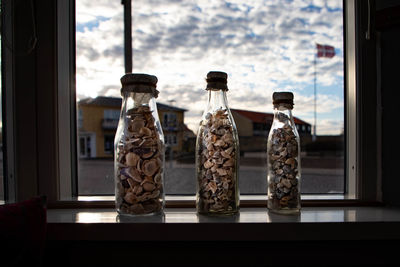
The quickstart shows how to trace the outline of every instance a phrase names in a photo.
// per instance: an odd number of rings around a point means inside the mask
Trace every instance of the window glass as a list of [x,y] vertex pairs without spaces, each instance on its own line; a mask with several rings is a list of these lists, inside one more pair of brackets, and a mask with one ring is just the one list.
[[[239,132],[241,156],[240,163],[240,190],[242,194],[265,194],[267,190],[266,179],[266,140],[273,118],[272,93],[276,91],[290,91],[294,93],[294,119],[301,136],[302,174],[302,192],[317,194],[344,193],[344,161],[343,9],[341,0],[323,1],[288,0],[284,1],[214,1],[132,0],[133,72],[149,73],[158,76],[158,109],[168,147],[165,182],[167,194],[195,194],[195,177],[194,154],[197,128],[207,100],[204,77],[211,69],[228,72],[228,101]],[[107,118],[115,115],[121,104],[119,79],[124,73],[124,40],[123,7],[119,1],[101,1],[77,0],[76,33],[77,94],[78,108],[83,110],[82,127],[78,128],[79,144],[79,194],[114,194],[112,153],[108,153],[108,143],[116,128]]]

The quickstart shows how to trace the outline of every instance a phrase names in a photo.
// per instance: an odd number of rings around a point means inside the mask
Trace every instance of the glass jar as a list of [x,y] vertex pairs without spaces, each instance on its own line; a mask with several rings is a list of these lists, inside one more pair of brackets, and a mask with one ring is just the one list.
[[120,118],[114,142],[115,151],[114,158],[115,184],[116,208],[119,214],[128,214],[132,215],[149,214],[157,214],[162,213],[164,206],[164,187],[163,183],[164,169],[164,152],[165,148],[162,128],[160,123],[155,99],[159,93],[156,89],[157,77],[145,74],[130,74],[124,75],[121,79],[122,86],[121,93],[123,98]]
[[274,117],[268,138],[267,150],[268,166],[268,209],[273,212],[284,214],[298,213],[300,210],[300,180],[301,176],[300,157],[300,139],[292,116],[293,102],[293,94],[290,92],[275,92],[273,95]]
[[196,145],[196,174],[197,184],[196,205],[198,213],[203,214],[233,214],[238,212],[239,208],[239,189],[238,185],[239,163],[239,140],[237,131],[233,117],[228,106],[226,92],[228,91],[227,82],[227,74],[223,72],[208,72],[207,79],[208,102],[199,126]]

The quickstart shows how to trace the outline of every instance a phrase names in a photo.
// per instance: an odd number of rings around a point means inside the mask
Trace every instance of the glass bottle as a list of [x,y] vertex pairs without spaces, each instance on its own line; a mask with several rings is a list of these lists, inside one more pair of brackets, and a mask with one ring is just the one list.
[[227,82],[227,74],[223,72],[216,72],[214,71],[207,74],[207,80],[208,102],[200,123],[197,136],[196,149],[196,174],[197,184],[196,205],[198,213],[203,214],[233,214],[238,212],[239,208],[239,187],[238,183],[239,165],[239,140],[237,131],[233,117],[228,106],[226,92],[228,91]]
[[134,74],[130,73],[125,75],[121,79],[122,86],[121,93],[123,98],[119,123],[115,137],[114,146],[115,150],[114,159],[116,208],[119,214],[139,215],[144,214],[157,214],[162,213],[165,204],[163,186],[164,166],[164,138],[157,110],[156,99],[159,93],[156,89],[157,77],[145,74]]
[[268,138],[267,150],[268,166],[268,209],[273,212],[284,214],[298,213],[300,210],[300,180],[301,176],[300,155],[300,139],[292,116],[293,102],[293,93],[289,92],[275,92],[273,95],[274,117]]

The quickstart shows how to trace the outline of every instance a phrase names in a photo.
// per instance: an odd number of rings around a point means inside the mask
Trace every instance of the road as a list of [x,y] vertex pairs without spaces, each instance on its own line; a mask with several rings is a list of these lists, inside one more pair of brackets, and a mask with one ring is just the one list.
[[[80,195],[114,194],[113,160],[79,160],[78,189]],[[322,166],[326,168],[313,168],[308,165],[307,168],[302,168],[301,193],[316,193],[320,194],[329,193],[342,193],[344,186],[344,170],[340,167],[335,169],[330,166]],[[195,178],[194,164],[179,164],[175,162],[166,162],[165,167],[165,189],[167,194],[195,194],[196,189]],[[267,190],[266,175],[266,166],[260,163],[259,159],[251,160],[247,159],[243,161],[247,165],[251,162],[258,166],[240,166],[239,178],[240,194],[266,194]],[[3,182],[2,163],[0,169],[0,200],[3,199]]]
[[[81,160],[79,168],[79,194],[83,195],[100,194],[114,194],[113,162],[109,160]],[[344,172],[343,168],[334,169],[320,168],[311,168],[309,167],[302,170],[301,193],[342,193],[344,186]],[[165,168],[165,189],[166,194],[195,194],[196,189],[195,178],[194,164],[179,164],[175,162],[167,162]],[[267,190],[266,175],[266,166],[241,166],[239,174],[239,185],[241,194],[265,194]]]

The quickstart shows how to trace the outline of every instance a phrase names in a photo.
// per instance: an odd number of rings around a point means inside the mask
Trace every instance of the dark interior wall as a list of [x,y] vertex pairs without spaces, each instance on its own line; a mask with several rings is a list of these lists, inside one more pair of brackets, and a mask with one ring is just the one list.
[[[11,62],[7,62],[6,67],[13,67],[12,77],[3,77],[2,84],[6,83],[6,78],[12,80],[13,106],[11,112],[14,118],[14,140],[15,144],[14,157],[14,163],[16,185],[15,200],[21,201],[36,195],[46,195],[49,200],[55,200],[57,196],[50,192],[56,192],[56,180],[47,178],[57,176],[57,68],[57,32],[56,1],[48,0],[17,1],[3,0],[1,4],[3,10],[8,9],[11,13],[6,15],[2,14],[3,26],[6,19],[13,29],[12,37],[7,36],[7,44],[5,42],[6,38],[2,38],[2,55],[7,52],[12,54]],[[7,121],[2,121],[7,128]]]
[[381,69],[382,102],[383,112],[382,125],[383,123],[382,140],[382,166],[384,202],[388,204],[400,205],[400,176],[398,171],[399,167],[398,142],[399,138],[396,137],[396,125],[399,121],[397,109],[398,105],[398,98],[394,95],[399,95],[400,85],[399,79],[400,71],[399,65],[400,59],[400,27],[398,26],[391,29],[388,29],[381,32],[381,58],[382,62]]
[[396,125],[399,121],[397,109],[398,105],[398,98],[400,87],[400,83],[399,79],[400,71],[399,65],[400,59],[400,1],[387,0],[389,1],[377,1],[377,29],[379,38],[378,41],[380,43],[377,50],[377,57],[381,59],[378,68],[378,73],[380,82],[378,84],[381,88],[382,122],[382,178],[383,200],[385,204],[400,206],[400,177],[397,171],[399,167],[398,142]]

